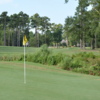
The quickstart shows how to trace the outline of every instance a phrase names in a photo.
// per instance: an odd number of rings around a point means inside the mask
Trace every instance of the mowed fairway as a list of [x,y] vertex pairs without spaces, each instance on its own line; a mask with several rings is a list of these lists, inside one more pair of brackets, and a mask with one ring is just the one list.
[[[97,55],[100,55],[100,49],[95,50],[91,50],[89,49],[83,50],[78,47],[69,47],[65,48],[49,48],[52,52],[53,53],[62,53],[67,55],[71,55],[76,54],[82,52],[91,52]],[[22,55],[24,52],[24,48],[23,47],[19,47],[7,46],[0,46],[0,56],[7,56],[5,55],[13,56],[14,54],[14,56],[18,55]],[[40,50],[40,48],[28,47],[26,47],[26,54],[30,54],[28,53],[33,54]]]
[[70,72],[65,71],[60,69],[56,67],[43,65],[39,64],[31,63],[27,62],[26,64],[27,70],[27,82],[28,83],[24,84],[23,79],[23,62],[7,62],[1,61],[0,64],[0,100],[100,100],[100,77],[95,76],[91,76],[83,74],[78,74]]

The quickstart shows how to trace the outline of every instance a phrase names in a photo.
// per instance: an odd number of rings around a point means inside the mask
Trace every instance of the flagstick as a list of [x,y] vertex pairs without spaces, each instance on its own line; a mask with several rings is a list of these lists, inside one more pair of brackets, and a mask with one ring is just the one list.
[[25,44],[24,46],[24,84],[26,84],[26,69],[25,58]]

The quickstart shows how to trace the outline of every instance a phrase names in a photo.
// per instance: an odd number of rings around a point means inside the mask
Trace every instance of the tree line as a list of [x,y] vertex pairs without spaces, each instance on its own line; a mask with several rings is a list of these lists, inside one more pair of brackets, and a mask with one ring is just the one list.
[[[41,16],[37,13],[30,17],[29,16],[29,15],[23,12],[22,11],[17,14],[15,14],[8,16],[8,12],[6,11],[4,12],[2,12],[0,16],[0,45],[9,46],[22,46],[22,44],[23,36],[26,35],[28,39],[30,47],[31,46],[33,46],[38,47],[42,45],[42,44],[46,44],[50,45],[57,44],[57,46],[60,41],[61,41],[62,37],[63,25],[61,24],[50,23],[50,18],[49,18],[46,16]],[[35,31],[30,31],[33,30]]]
[[[78,0],[78,8],[77,6],[75,14],[72,18],[72,15],[71,17],[69,16],[66,18],[64,28],[64,33],[63,35],[65,38],[66,36],[69,42],[69,45],[73,45],[71,44],[76,45],[81,47],[79,48],[85,49],[86,46],[90,46],[92,50],[93,49],[96,49],[94,48],[100,47],[100,0]],[[91,6],[92,9],[90,10],[88,10],[88,6],[89,7]],[[67,2],[68,2],[68,0],[64,0]]]
[[[0,15],[0,45],[9,46],[22,46],[22,41],[24,33],[27,36],[29,43],[30,46],[33,46],[38,47],[44,44],[51,45],[56,45],[56,46],[60,45],[60,44],[63,39],[68,41],[66,42],[67,46],[78,46],[82,49],[85,49],[86,45],[87,47],[91,47],[91,49],[94,49],[100,47],[100,7],[100,0],[78,0],[78,6],[76,7],[76,11],[74,16],[68,16],[65,20],[65,25],[52,23],[50,22],[50,18],[46,16],[41,16],[37,13],[32,16],[29,17],[29,15],[23,12],[22,11],[17,14],[15,14],[8,16],[8,12],[2,12]],[[88,10],[89,5],[90,6],[92,6],[92,10]],[[65,0],[66,4],[68,1],[69,0]],[[63,41],[64,44],[66,41]],[[31,29],[33,30],[35,31],[31,31]]]

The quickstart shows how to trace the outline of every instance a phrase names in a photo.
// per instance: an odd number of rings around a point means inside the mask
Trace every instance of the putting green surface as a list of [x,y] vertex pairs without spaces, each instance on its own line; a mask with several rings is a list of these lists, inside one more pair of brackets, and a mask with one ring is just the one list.
[[100,100],[100,77],[96,76],[91,76],[82,74],[78,74],[70,72],[65,71],[58,68],[53,68],[53,66],[46,66],[44,65],[31,63],[27,62],[26,64],[27,70],[26,75],[27,81],[26,79],[26,84],[24,84],[23,79],[23,62],[5,62],[1,61],[0,64],[0,100]]

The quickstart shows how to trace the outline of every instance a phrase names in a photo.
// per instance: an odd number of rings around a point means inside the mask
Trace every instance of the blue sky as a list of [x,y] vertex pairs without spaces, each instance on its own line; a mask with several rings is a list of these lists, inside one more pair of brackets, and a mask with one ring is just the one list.
[[16,13],[19,13],[20,11],[24,11],[23,12],[28,14],[30,16],[35,15],[33,14],[37,13],[41,16],[46,16],[50,18],[51,20],[50,22],[58,24],[59,23],[64,24],[65,18],[68,16],[73,16],[75,12],[76,7],[78,6],[78,2],[77,1],[79,0],[69,0],[69,1],[66,5],[64,1],[65,0],[0,0],[0,15],[3,11],[7,11],[8,12],[8,16],[9,15]]

